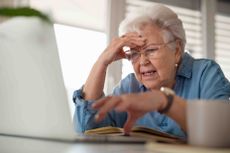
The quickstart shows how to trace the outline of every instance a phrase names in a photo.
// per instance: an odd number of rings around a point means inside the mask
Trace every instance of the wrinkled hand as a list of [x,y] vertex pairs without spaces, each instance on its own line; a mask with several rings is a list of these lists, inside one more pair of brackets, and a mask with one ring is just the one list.
[[96,121],[100,121],[105,117],[106,113],[107,113],[113,109],[115,109],[115,111],[122,112],[127,112],[128,114],[128,118],[124,126],[124,132],[128,134],[131,130],[132,127],[135,123],[137,119],[141,117],[148,112],[152,111],[157,110],[162,107],[160,102],[159,91],[155,91],[153,92],[149,92],[134,94],[126,94],[119,96],[109,96],[101,99],[95,102],[92,106],[94,109],[98,109],[98,113],[95,117]]
[[144,45],[146,40],[146,38],[142,37],[137,33],[135,32],[131,32],[133,33],[128,33],[124,35],[121,37],[116,38],[111,41],[111,42],[102,54],[101,57],[105,62],[103,62],[107,64],[105,65],[108,65],[114,61],[124,58],[125,58],[125,53],[123,51],[123,47],[125,46],[129,46],[131,48],[139,47]]

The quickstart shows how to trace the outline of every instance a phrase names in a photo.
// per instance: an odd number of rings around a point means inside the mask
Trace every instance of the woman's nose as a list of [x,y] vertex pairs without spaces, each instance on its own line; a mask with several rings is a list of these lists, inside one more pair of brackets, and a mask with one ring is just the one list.
[[145,54],[141,53],[143,54],[140,54],[140,65],[143,66],[151,62],[149,60],[148,58]]

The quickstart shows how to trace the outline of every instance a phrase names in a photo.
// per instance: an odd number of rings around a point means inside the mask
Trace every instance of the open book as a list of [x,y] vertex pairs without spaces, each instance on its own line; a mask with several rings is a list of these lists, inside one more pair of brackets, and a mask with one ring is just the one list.
[[[137,137],[145,139],[147,141],[153,141],[171,143],[183,143],[187,142],[183,138],[179,137],[154,129],[141,126],[135,126],[137,127],[133,127],[131,131],[129,136],[133,137]],[[103,127],[89,130],[85,131],[85,134],[88,135],[102,135],[119,136],[125,136],[123,128],[108,126],[107,127]]]

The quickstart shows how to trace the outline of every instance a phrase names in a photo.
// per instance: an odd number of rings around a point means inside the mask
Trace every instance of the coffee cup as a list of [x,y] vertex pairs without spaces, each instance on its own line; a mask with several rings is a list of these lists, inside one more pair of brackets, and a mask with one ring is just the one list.
[[194,101],[189,101],[187,105],[187,114],[186,114],[187,122],[188,144],[193,145],[205,147],[230,147],[230,101],[209,100],[192,100]]

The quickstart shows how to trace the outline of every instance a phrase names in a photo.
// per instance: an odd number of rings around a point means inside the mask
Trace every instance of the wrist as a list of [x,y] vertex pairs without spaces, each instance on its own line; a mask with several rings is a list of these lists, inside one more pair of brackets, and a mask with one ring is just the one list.
[[99,57],[97,61],[97,63],[106,68],[109,67],[107,66],[111,63],[110,59],[109,61],[107,57],[109,56],[104,53],[102,53]]
[[106,58],[102,57],[104,55],[102,55],[97,59],[96,64],[97,66],[106,70],[110,63],[109,62]]
[[175,95],[175,93],[172,89],[165,87],[161,87],[161,88],[160,90],[164,97],[165,97],[163,101],[162,107],[158,109],[158,112],[162,114],[165,113],[167,113],[170,109],[173,103]]
[[159,113],[160,111],[161,110],[162,110],[166,107],[167,103],[167,96],[166,98],[165,94],[160,91],[159,90],[160,97],[161,95],[160,105],[157,110]]

